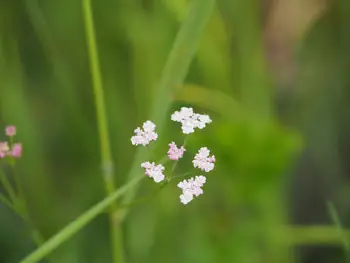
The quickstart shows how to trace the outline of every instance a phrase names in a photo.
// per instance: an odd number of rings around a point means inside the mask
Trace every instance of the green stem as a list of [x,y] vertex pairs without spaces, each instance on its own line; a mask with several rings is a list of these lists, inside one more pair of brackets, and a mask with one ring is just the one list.
[[193,172],[191,173],[186,173],[179,175],[172,176],[169,180],[169,182],[174,179],[177,178],[187,177],[188,175],[193,174],[195,174]]
[[[214,8],[215,0],[192,0],[190,4],[189,11],[186,18],[182,24],[176,38],[171,51],[166,62],[159,85],[155,92],[155,97],[150,120],[157,124],[159,134],[161,134],[163,129],[165,128],[165,123],[168,118],[168,111],[174,98],[175,90],[183,84],[191,62],[194,57],[198,44],[207,23],[210,18]],[[139,168],[140,162],[145,158],[145,154],[143,150],[139,149],[136,154],[135,158],[128,176],[129,179],[134,178],[139,172]],[[123,199],[123,203],[130,203],[134,197],[137,189],[134,189],[127,193]],[[129,210],[123,209],[122,213],[123,219]]]
[[34,263],[38,262],[48,255],[82,229],[112,204],[121,196],[134,187],[145,177],[144,173],[143,175],[135,178],[131,181],[123,186],[100,202],[95,205],[72,222],[65,227],[55,235],[49,239],[40,247],[20,262],[21,263]]
[[0,180],[5,189],[8,194],[10,198],[10,200],[15,201],[16,199],[17,198],[12,186],[8,179],[6,175],[3,171],[0,170]]
[[1,202],[9,208],[15,212],[16,212],[16,211],[11,202],[8,198],[1,194],[0,195],[0,202]]
[[[108,196],[114,192],[115,188],[113,177],[113,165],[109,139],[108,124],[105,107],[104,94],[97,47],[94,25],[92,9],[90,0],[82,0],[82,5],[83,9],[86,34],[86,38],[88,48],[91,74],[92,76],[93,88],[95,99],[98,127],[100,139],[101,155],[101,162],[106,194]],[[121,232],[119,228],[119,221],[117,215],[117,203],[112,203],[110,207],[109,217],[111,230],[111,238],[113,258],[113,263],[124,262],[123,256],[122,239]]]
[[126,207],[128,208],[132,207],[145,203],[145,202],[150,200],[156,197],[161,191],[162,190],[170,183],[166,181],[157,189],[157,190],[147,195],[141,197],[137,199],[132,202],[127,204],[121,205],[121,207],[126,208]]
[[[31,236],[33,240],[39,248],[44,242],[44,239],[40,232],[35,226],[32,221],[30,217],[29,212],[24,194],[24,192],[18,175],[15,169],[15,159],[11,157],[10,161],[10,165],[12,169],[16,187],[18,192],[17,197],[16,199],[11,199],[14,204],[14,211],[22,218],[29,229],[30,231]],[[11,140],[11,144],[12,146],[12,142]]]
[[[331,245],[337,245],[342,246],[344,242],[342,237],[339,236],[339,232],[337,227],[333,226],[313,225],[315,226],[290,226],[286,227],[281,230],[278,230],[280,235],[287,241],[290,246],[303,245],[322,245],[326,244]],[[350,238],[350,230],[343,229],[344,237]]]
[[34,225],[31,219],[30,218],[27,207],[26,206],[25,200],[23,200],[22,203],[23,207],[21,208],[23,209],[18,212],[19,214],[27,225],[28,228],[31,236],[36,245],[39,247],[44,244],[45,240],[40,232]]
[[331,217],[338,231],[339,237],[342,240],[345,254],[346,262],[349,263],[350,261],[350,248],[348,238],[346,235],[341,222],[340,218],[334,205],[332,202],[328,201],[327,204],[328,210]]

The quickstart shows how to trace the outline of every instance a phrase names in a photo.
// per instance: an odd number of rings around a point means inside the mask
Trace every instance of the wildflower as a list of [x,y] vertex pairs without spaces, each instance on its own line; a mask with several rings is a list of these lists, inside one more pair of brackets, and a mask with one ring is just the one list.
[[145,169],[145,174],[150,177],[157,183],[158,183],[164,180],[165,177],[163,173],[164,169],[165,169],[163,165],[155,165],[155,164],[153,161],[152,163],[148,162],[145,162],[141,164],[141,167]]
[[182,107],[180,111],[181,112],[176,111],[172,114],[171,119],[174,121],[180,122],[185,119],[191,118],[194,113],[192,108]]
[[140,144],[144,146],[148,145],[151,141],[155,141],[158,137],[158,135],[155,131],[155,129],[156,125],[153,122],[149,121],[145,121],[147,122],[143,123],[143,129],[142,129],[138,127],[138,128],[134,130],[135,135],[133,137],[132,135],[131,141],[133,145],[140,145]]
[[205,128],[207,123],[208,124],[212,122],[212,121],[208,115],[203,115],[195,113],[194,113],[192,108],[182,107],[180,111],[176,111],[172,114],[171,119],[171,120],[182,123],[182,130],[184,134],[189,134],[194,132],[195,128],[197,128],[201,129]]
[[6,136],[12,137],[16,135],[16,127],[12,125],[10,125],[5,128],[5,132]]
[[185,150],[184,146],[181,146],[179,149],[174,142],[173,142],[169,144],[169,148],[168,153],[167,153],[170,160],[179,160],[183,155],[186,150]]
[[206,172],[208,172],[214,169],[214,164],[216,160],[214,155],[210,157],[209,155],[210,153],[209,149],[206,147],[202,147],[195,156],[194,160],[192,161],[195,168],[198,168]]
[[11,151],[8,153],[15,158],[17,158],[21,157],[22,153],[22,144],[20,143],[15,143],[12,147]]
[[6,157],[10,149],[8,143],[9,142],[0,142],[0,158],[2,158]]
[[184,180],[178,184],[178,187],[182,189],[183,192],[180,196],[180,202],[186,205],[188,203],[192,201],[195,195],[197,197],[202,194],[203,194],[203,191],[201,187],[206,183],[206,177],[205,177],[201,175],[200,176],[196,176],[194,179],[193,177],[188,180]]

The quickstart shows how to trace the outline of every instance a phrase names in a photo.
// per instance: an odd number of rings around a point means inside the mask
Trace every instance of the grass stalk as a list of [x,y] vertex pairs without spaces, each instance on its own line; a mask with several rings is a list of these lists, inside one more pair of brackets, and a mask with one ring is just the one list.
[[[106,113],[103,86],[101,73],[94,26],[93,14],[90,0],[82,0],[82,4],[84,17],[84,21],[86,33],[86,38],[88,50],[92,80],[92,84],[94,93],[96,107],[97,119],[100,141],[101,161],[101,165],[105,186],[105,191],[107,196],[111,195],[115,190],[115,185],[113,177],[113,164],[109,138],[107,114]],[[111,236],[112,251],[114,263],[123,263],[123,253],[121,229],[119,227],[119,221],[117,215],[117,203],[112,203],[110,207],[109,216]]]

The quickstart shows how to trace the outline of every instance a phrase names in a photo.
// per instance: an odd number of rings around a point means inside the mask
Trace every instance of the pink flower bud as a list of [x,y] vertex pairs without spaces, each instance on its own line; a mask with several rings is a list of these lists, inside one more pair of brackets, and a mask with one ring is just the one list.
[[22,153],[22,144],[20,143],[15,143],[12,148],[11,153],[11,154],[14,158],[18,158],[21,157]]
[[5,128],[5,132],[6,136],[12,137],[16,135],[16,127],[12,125],[10,125]]
[[174,142],[173,142],[169,144],[168,156],[170,160],[178,160],[183,157],[184,151],[185,153],[185,149],[182,145],[179,149]]

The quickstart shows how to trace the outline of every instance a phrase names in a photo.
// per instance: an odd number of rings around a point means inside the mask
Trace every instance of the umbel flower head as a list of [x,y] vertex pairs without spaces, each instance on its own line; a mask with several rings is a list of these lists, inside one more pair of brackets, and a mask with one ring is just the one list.
[[184,134],[189,134],[194,132],[195,128],[197,128],[201,129],[205,128],[207,123],[208,124],[212,122],[212,121],[208,115],[203,115],[195,113],[194,113],[192,108],[182,107],[180,111],[176,111],[172,114],[171,119],[171,120],[182,123],[182,130]]
[[200,176],[196,176],[194,179],[193,177],[188,180],[184,180],[178,184],[178,187],[182,189],[182,194],[180,195],[180,199],[181,203],[185,204],[185,205],[193,200],[194,196],[197,197],[202,194],[203,194],[203,191],[201,187],[206,183],[206,177],[205,177],[201,175]]
[[[212,121],[208,115],[203,115],[195,113],[192,108],[182,107],[179,111],[175,111],[171,116],[171,120],[182,123],[181,129],[184,134],[189,134],[194,132],[196,128],[201,129],[205,128],[207,124],[211,123]],[[178,187],[182,189],[182,193],[180,196],[180,203],[187,204],[200,195],[204,193],[202,188],[206,181],[206,177],[199,175],[186,180],[184,180],[178,184]],[[135,135],[131,138],[132,145],[140,145],[147,146],[151,141],[155,141],[158,137],[158,135],[155,131],[156,125],[150,121],[146,121],[141,128],[138,128],[134,130]],[[193,162],[194,167],[202,170],[208,172],[214,169],[215,158],[214,155],[209,156],[210,152],[207,147],[202,147],[195,156]],[[161,164],[157,164],[148,161],[142,163],[141,166],[145,170],[145,174],[154,180],[154,182],[158,183],[162,181],[166,178],[164,174],[165,167]],[[170,142],[167,154],[168,158],[173,161],[177,161],[182,158],[186,150],[184,146],[177,146],[174,142]],[[172,167],[170,176],[166,176],[169,182],[172,178],[172,175],[178,162],[175,162]]]
[[147,121],[143,123],[143,129],[139,128],[139,127],[134,130],[135,135],[133,137],[132,135],[131,141],[133,145],[140,145],[140,144],[144,146],[148,145],[151,141],[155,141],[158,137],[158,135],[155,131],[155,129],[156,125],[152,122],[151,121]]
[[[22,144],[20,143],[15,143],[13,144],[6,141],[2,141],[4,142],[0,142],[0,159],[10,156],[16,158],[17,158],[21,157],[22,153]],[[16,127],[12,125],[5,127],[5,135],[9,137],[12,137],[16,135]]]
[[160,164],[156,166],[154,162],[150,163],[151,162],[145,162],[141,164],[141,167],[145,169],[145,174],[151,178],[157,183],[158,183],[164,180],[165,177],[163,173],[164,169],[165,169],[163,165]]
[[201,147],[198,152],[195,156],[194,160],[192,161],[195,168],[198,168],[206,172],[208,172],[214,169],[214,164],[216,160],[214,155],[210,156],[209,157],[210,151],[207,147]]

